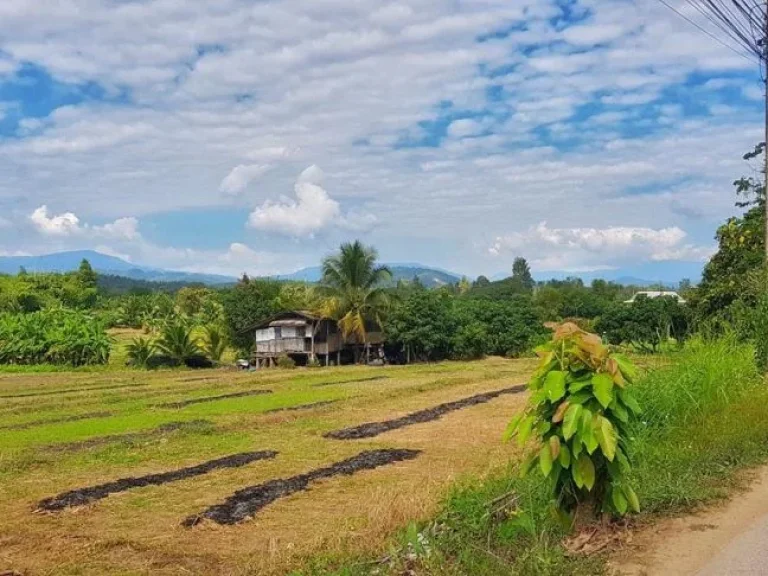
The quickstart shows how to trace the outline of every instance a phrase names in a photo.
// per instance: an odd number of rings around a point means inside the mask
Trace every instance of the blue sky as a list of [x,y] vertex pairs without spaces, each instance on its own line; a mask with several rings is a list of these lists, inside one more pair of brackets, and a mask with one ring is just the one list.
[[[515,256],[526,256],[536,273],[640,270],[651,277],[698,269],[713,251],[715,227],[734,212],[731,181],[756,169],[740,159],[761,137],[761,87],[757,66],[709,39],[658,2],[646,0],[484,0],[464,1],[410,0],[345,2],[341,0],[221,1],[150,0],[119,2],[92,0],[86,10],[52,0],[5,0],[0,7],[0,254],[35,254],[88,247],[152,266],[229,274],[276,274],[315,264],[343,241],[359,238],[376,246],[385,261],[418,261],[470,275],[494,275],[510,269]],[[695,19],[689,4],[677,2],[678,9]]]

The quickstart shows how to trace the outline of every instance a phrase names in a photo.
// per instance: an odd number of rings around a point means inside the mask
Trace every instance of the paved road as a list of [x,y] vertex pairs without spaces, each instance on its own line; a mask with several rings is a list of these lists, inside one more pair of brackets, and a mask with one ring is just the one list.
[[697,576],[741,576],[748,575],[752,576],[763,575],[768,576],[768,514],[753,524],[748,530],[732,541],[697,574]]

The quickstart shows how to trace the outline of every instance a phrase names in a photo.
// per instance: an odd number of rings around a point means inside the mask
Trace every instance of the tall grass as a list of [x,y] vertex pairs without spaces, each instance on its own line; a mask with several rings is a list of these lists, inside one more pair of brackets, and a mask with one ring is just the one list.
[[[633,389],[645,413],[632,429],[633,486],[637,488],[645,516],[684,509],[727,494],[738,470],[768,460],[768,388],[755,366],[753,348],[728,338],[714,341],[693,340],[660,367],[647,373]],[[520,574],[531,575],[602,574],[605,569],[602,558],[569,558],[561,545],[567,530],[552,512],[550,488],[534,473],[521,480],[513,466],[493,478],[455,489],[435,521],[405,531],[389,564],[371,569],[364,564],[343,568],[340,574],[379,573],[397,574],[411,569],[420,574],[496,576]]]
[[698,339],[688,344],[671,365],[647,375],[635,392],[645,411],[643,418],[633,429],[633,457],[636,464],[635,479],[645,511],[658,512],[687,507],[727,493],[728,485],[736,469],[761,463],[768,455],[768,420],[765,408],[768,404],[768,387],[755,366],[753,347],[738,343],[733,337],[707,342]]

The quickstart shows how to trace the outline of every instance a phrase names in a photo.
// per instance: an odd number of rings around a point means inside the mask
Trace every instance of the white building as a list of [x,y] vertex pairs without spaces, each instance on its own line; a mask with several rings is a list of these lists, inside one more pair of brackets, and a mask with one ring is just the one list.
[[680,296],[677,292],[673,291],[641,291],[634,294],[632,298],[624,302],[628,304],[634,303],[637,298],[641,296],[644,296],[648,298],[653,299],[661,297],[668,297],[675,298],[679,304],[685,304],[688,302]]

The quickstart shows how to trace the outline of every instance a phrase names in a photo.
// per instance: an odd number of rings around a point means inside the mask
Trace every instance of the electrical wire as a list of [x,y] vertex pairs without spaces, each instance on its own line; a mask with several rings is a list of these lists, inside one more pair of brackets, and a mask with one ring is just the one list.
[[752,58],[746,53],[735,48],[711,32],[707,30],[692,19],[681,12],[665,0],[657,0],[662,4],[675,13],[690,24],[709,37],[736,54],[752,62]]

